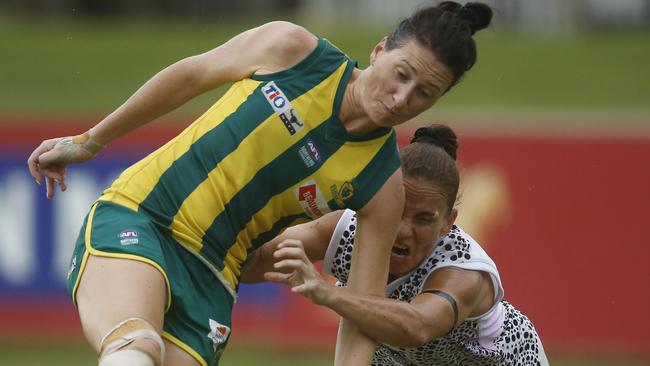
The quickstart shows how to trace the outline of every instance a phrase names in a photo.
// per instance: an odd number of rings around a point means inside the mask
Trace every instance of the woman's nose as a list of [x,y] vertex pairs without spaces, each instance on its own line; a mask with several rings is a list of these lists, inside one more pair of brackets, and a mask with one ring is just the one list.
[[397,238],[400,239],[404,239],[409,237],[411,233],[411,227],[407,220],[403,219],[402,219],[399,226],[397,234]]
[[408,101],[410,96],[411,91],[411,87],[406,85],[403,85],[397,89],[393,95],[394,109],[400,109],[408,105]]

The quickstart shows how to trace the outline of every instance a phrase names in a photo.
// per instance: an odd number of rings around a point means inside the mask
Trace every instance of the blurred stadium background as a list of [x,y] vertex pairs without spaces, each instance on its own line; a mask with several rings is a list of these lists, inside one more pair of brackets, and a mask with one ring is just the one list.
[[[492,0],[496,13],[492,28],[477,35],[480,60],[464,81],[424,116],[399,129],[404,142],[415,126],[436,121],[450,124],[460,133],[463,188],[459,205],[461,225],[480,240],[499,265],[508,300],[528,314],[538,328],[553,365],[650,365],[650,266],[650,244],[644,233],[650,214],[650,0]],[[94,354],[84,345],[77,318],[63,288],[72,245],[89,204],[117,173],[187,125],[219,96],[222,90],[209,93],[159,121],[112,145],[94,163],[71,169],[68,192],[47,203],[43,189],[33,184],[24,163],[30,151],[44,138],[81,132],[117,106],[151,75],[178,59],[210,49],[235,34],[266,21],[281,19],[294,21],[333,41],[365,68],[372,45],[395,26],[398,19],[426,1],[416,0],[191,0],[0,0],[0,329],[0,365],[93,365]],[[312,306],[279,287],[265,284],[243,287],[235,317],[231,347],[223,358],[224,365],[331,365],[337,320],[335,314]]]

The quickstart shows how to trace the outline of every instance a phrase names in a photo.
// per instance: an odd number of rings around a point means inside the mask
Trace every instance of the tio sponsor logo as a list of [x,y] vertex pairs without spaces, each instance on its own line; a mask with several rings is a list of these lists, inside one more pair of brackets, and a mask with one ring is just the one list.
[[262,89],[266,99],[279,117],[283,123],[288,132],[293,135],[300,131],[304,127],[304,123],[297,114],[295,110],[292,106],[289,100],[279,87],[272,81],[264,85]]

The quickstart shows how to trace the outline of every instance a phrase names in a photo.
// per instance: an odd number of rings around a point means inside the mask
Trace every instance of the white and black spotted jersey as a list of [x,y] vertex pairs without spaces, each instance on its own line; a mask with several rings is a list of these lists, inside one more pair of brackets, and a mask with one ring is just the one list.
[[[541,341],[534,327],[528,318],[503,299],[503,290],[497,269],[494,263],[476,241],[455,225],[446,236],[441,237],[431,254],[416,268],[408,274],[390,283],[387,287],[387,297],[408,302],[421,293],[424,284],[429,275],[437,269],[450,266],[490,273],[495,290],[493,307],[483,315],[465,320],[444,337],[433,340],[417,348],[394,347],[379,342],[372,364],[377,366],[392,365],[478,365],[520,366],[525,365],[548,365]],[[345,286],[350,267],[352,251],[356,229],[356,212],[347,209],[339,221],[330,242],[324,261],[324,270],[338,278],[340,286]]]

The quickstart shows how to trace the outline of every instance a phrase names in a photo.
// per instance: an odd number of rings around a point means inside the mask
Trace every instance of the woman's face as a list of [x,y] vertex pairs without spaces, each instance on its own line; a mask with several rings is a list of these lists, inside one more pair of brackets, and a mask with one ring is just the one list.
[[406,198],[404,211],[395,243],[392,250],[389,269],[391,280],[405,275],[415,268],[422,260],[426,258],[433,249],[439,237],[448,233],[457,215],[456,209],[450,214],[447,207],[446,199],[439,188],[426,179],[404,176],[404,182]]
[[394,126],[409,120],[418,115],[430,107],[438,100],[451,84],[453,80],[453,75],[450,69],[436,58],[434,54],[426,47],[414,40],[409,41],[401,47],[388,51],[385,47],[385,37],[375,48],[371,55],[371,66],[364,70],[361,99],[364,110],[374,124],[383,127]]

